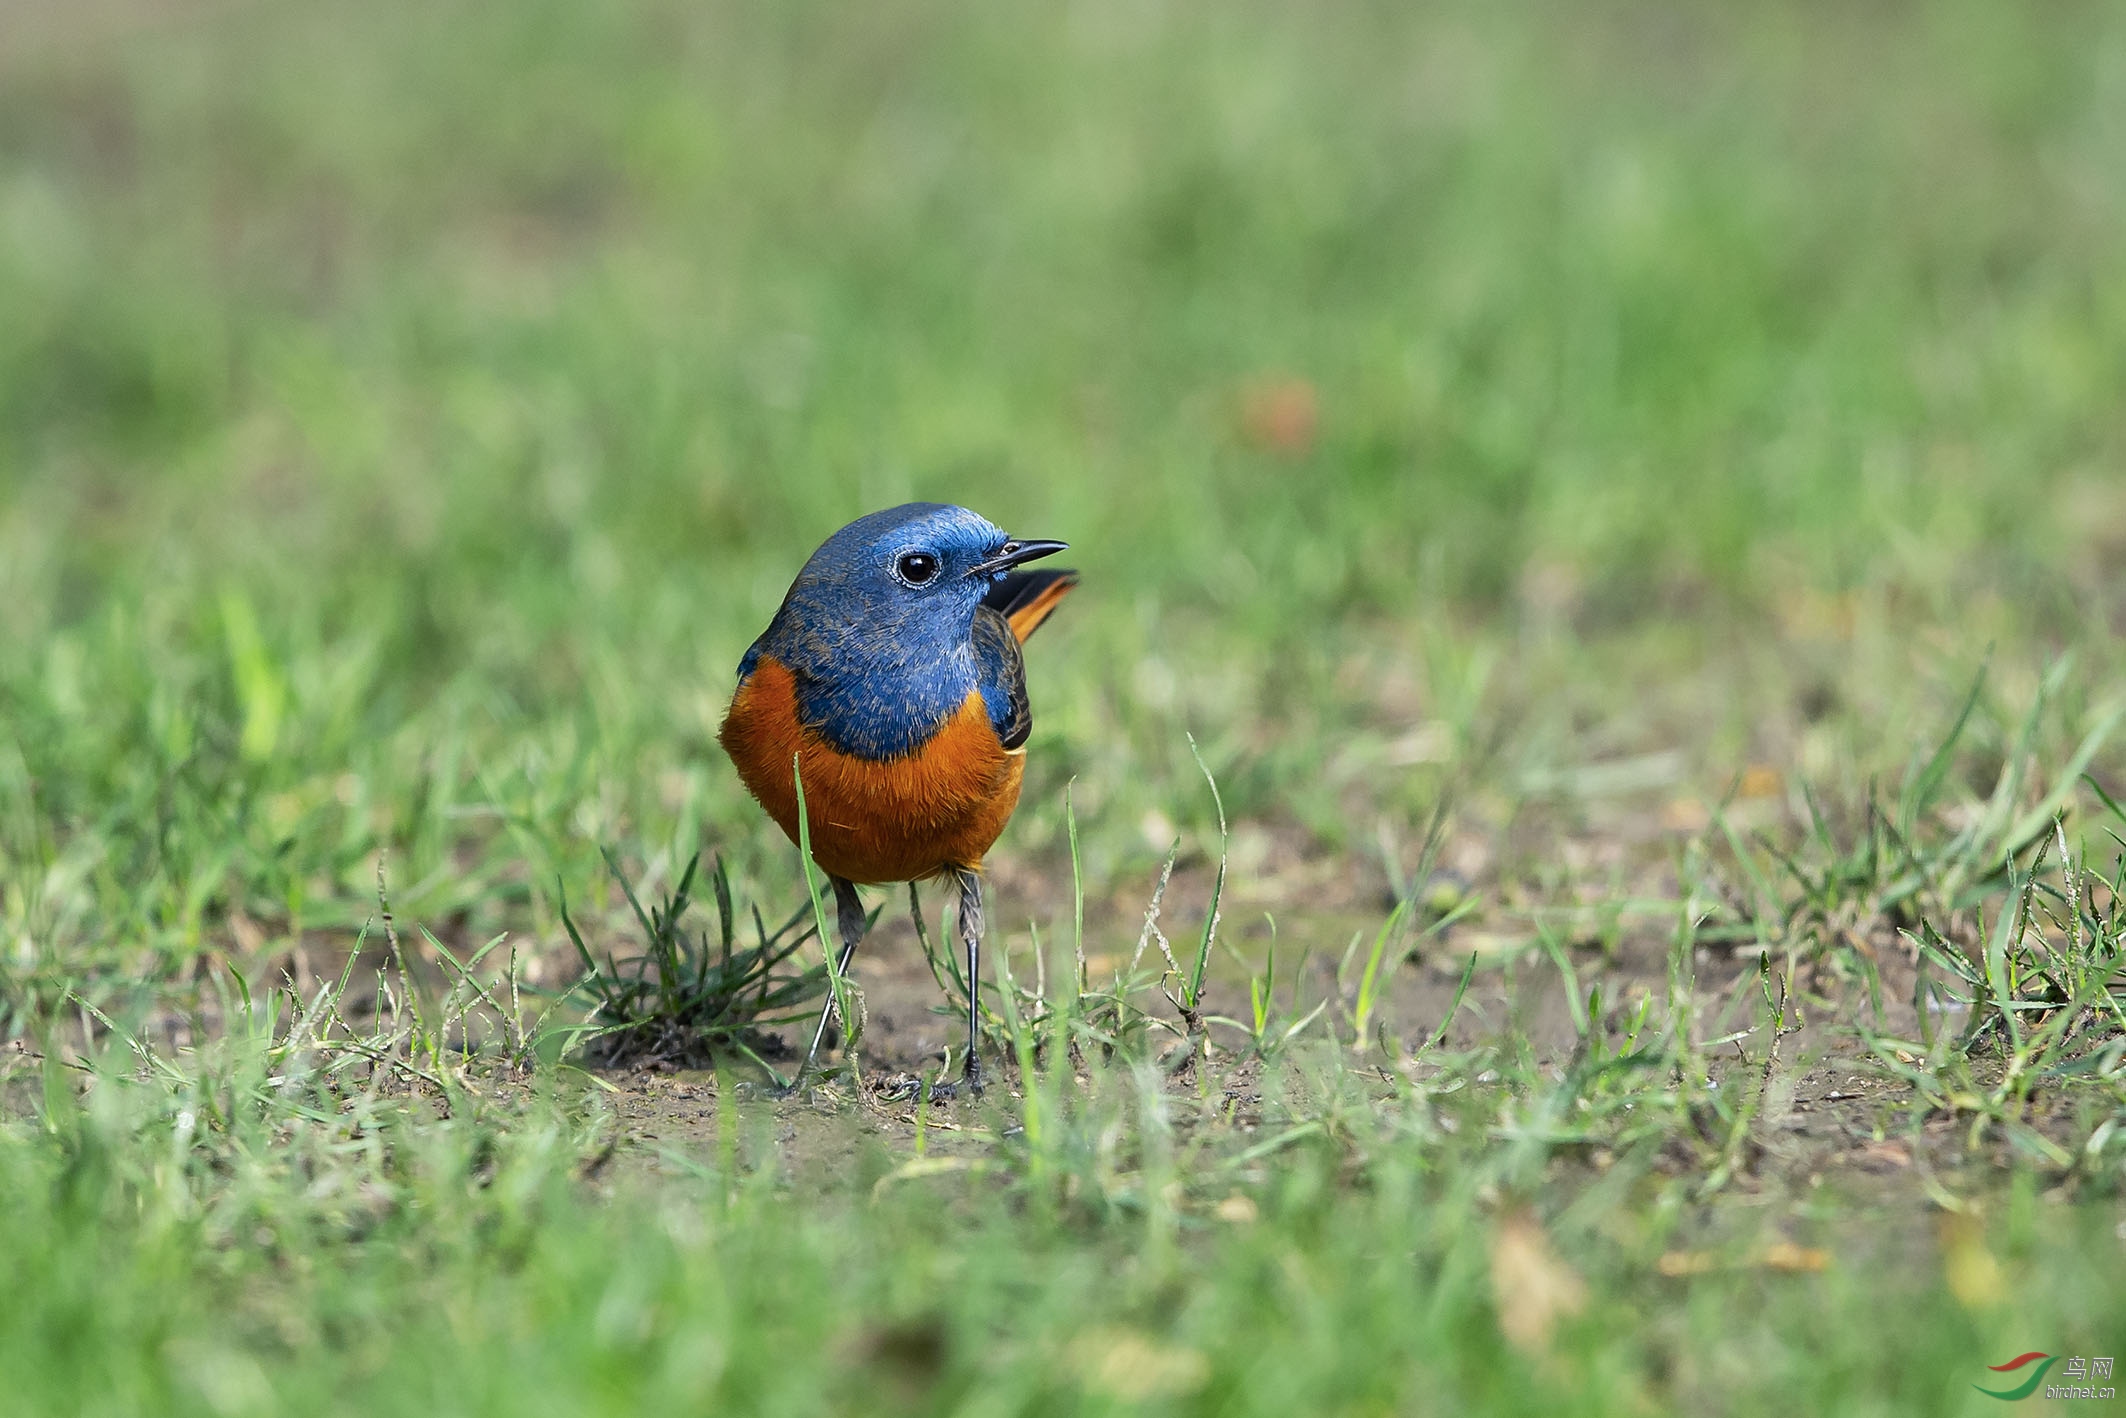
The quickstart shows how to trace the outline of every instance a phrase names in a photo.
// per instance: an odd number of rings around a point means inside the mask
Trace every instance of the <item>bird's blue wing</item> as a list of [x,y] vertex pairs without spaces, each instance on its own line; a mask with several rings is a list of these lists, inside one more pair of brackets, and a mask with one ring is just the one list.
[[985,605],[976,611],[972,637],[979,685],[993,727],[1006,750],[1023,747],[1031,731],[1031,714],[1019,641],[1003,614]]

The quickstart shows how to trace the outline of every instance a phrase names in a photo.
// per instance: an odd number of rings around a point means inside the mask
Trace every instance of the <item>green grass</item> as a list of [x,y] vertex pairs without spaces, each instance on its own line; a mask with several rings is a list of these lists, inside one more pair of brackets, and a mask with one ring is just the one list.
[[713,950],[708,932],[691,932],[686,918],[700,865],[698,856],[686,866],[669,896],[645,909],[615,864],[614,875],[644,935],[640,953],[621,961],[611,950],[595,953],[562,907],[563,924],[583,966],[583,979],[561,1002],[580,997],[586,1022],[555,1037],[557,1057],[579,1046],[601,1064],[709,1063],[722,1053],[741,1052],[762,1063],[752,1046],[758,1031],[803,1021],[806,1011],[788,1012],[828,983],[828,967],[782,969],[819,930],[799,931],[801,912],[771,932],[756,905],[751,912],[751,944],[745,943],[727,872],[719,858],[710,869],[710,884],[716,910],[716,940]]
[[217,1040],[178,1059],[119,1050],[78,1078],[55,1059],[18,1061],[12,1081],[43,1096],[0,1136],[0,1173],[12,1202],[0,1344],[25,1412],[606,1411],[730,1406],[758,1412],[1036,1410],[1641,1412],[1942,1411],[1968,1399],[1977,1354],[2020,1354],[2037,1334],[2072,1353],[2104,1349],[2120,1321],[2112,1208],[2059,1206],[2022,1167],[1990,1193],[1991,1224],[1951,1211],[1940,1230],[1897,1195],[1806,1187],[1774,1212],[1697,1205],[1733,1106],[1753,1092],[1752,1070],[1702,1088],[1690,1037],[1663,1023],[1612,1040],[1598,1020],[1564,1069],[1526,1067],[1523,1037],[1449,1053],[1430,1043],[1378,1070],[1338,1047],[1298,1052],[1245,1103],[1202,1073],[1178,1091],[1160,1069],[1038,1067],[1035,1041],[1020,1034],[1020,1099],[975,1132],[908,1134],[847,1111],[795,1148],[783,1123],[727,1105],[699,1138],[633,1139],[597,1089],[540,1069],[527,1085],[453,1051],[441,1028],[349,1032],[328,988],[297,1018],[261,1003],[234,1008]]
[[[2126,521],[2125,20],[2103,4],[1693,7],[1640,3],[1144,5],[226,5],[179,17],[125,1],[13,24],[0,49],[0,1044],[0,1274],[0,1365],[31,1412],[1068,1410],[1934,1412],[1973,1402],[1974,1358],[2114,1345],[2121,1101],[2111,798],[2124,798]],[[1036,720],[1024,802],[997,855],[995,1031],[1023,1086],[955,1133],[830,1094],[780,1150],[771,1108],[718,1093],[708,1134],[646,1141],[656,1081],[595,1080],[553,1055],[588,1022],[745,1037],[733,997],[778,989],[743,922],[789,920],[806,883],[713,744],[734,666],[808,550],[850,516],[913,496],[965,502],[1020,533],[1067,538],[1085,583],[1028,653]],[[1815,1185],[1776,1125],[1825,1056],[1876,1081],[1856,1139],[1911,1149],[1911,1168]],[[739,911],[710,946],[684,912],[690,864],[720,856]],[[1128,960],[1176,837],[1161,950],[1065,990],[1069,958]],[[1766,1270],[1772,1239],[1829,1248],[1824,1272]],[[1437,1017],[1471,953],[1479,963],[1454,1031]],[[608,1008],[577,992],[579,931]],[[1516,1296],[1562,1299],[1546,1335]]]

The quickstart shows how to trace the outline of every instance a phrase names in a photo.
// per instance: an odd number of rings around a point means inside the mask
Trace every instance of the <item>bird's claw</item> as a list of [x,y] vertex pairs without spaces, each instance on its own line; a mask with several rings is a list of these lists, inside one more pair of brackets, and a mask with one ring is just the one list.
[[980,1097],[984,1091],[984,1077],[979,1067],[971,1062],[957,1081],[941,1082],[932,1085],[929,1090],[929,1098],[933,1101],[950,1101],[965,1095],[971,1097]]
[[734,1097],[741,1099],[756,1098],[774,1102],[788,1101],[801,1095],[814,1080],[802,1074],[786,1083],[767,1081],[742,1080],[734,1086]]
[[981,1096],[985,1081],[978,1068],[964,1072],[960,1079],[953,1081],[928,1081],[914,1074],[901,1074],[887,1080],[874,1091],[873,1096],[881,1101],[892,1102],[926,1101],[931,1102],[949,1102],[964,1096]]

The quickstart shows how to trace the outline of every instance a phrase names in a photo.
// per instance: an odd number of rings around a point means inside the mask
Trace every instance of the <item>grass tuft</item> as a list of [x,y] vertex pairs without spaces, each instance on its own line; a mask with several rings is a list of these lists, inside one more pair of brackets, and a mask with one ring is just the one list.
[[609,849],[602,855],[642,930],[646,948],[627,959],[594,955],[563,901],[560,919],[586,970],[571,990],[592,1002],[576,1041],[592,1062],[609,1066],[702,1065],[722,1054],[739,1053],[767,1068],[762,1030],[798,1021],[798,1007],[817,995],[826,982],[826,967],[786,968],[801,947],[816,934],[808,904],[771,932],[756,907],[750,909],[753,943],[742,945],[728,873],[721,857],[715,858],[710,877],[716,914],[716,935],[713,947],[707,932],[690,933],[685,926],[701,858],[694,855],[673,890],[646,910]]

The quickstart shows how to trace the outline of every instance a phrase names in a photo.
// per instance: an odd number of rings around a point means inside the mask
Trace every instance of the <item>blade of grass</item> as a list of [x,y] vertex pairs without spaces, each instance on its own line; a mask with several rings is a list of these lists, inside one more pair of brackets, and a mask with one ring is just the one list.
[[1192,1010],[1200,1007],[1203,979],[1217,930],[1228,863],[1229,833],[1221,796],[1214,777],[1206,764],[1192,735],[1186,737],[1192,754],[1211,790],[1220,834],[1220,853],[1208,908],[1192,973],[1187,987],[1186,1000]]
[[856,1040],[853,1036],[848,994],[838,960],[836,947],[829,934],[820,883],[814,871],[808,811],[798,755],[793,754],[792,769],[798,810],[800,862],[837,1017],[842,1022],[845,1061],[853,1083],[857,1080]]

